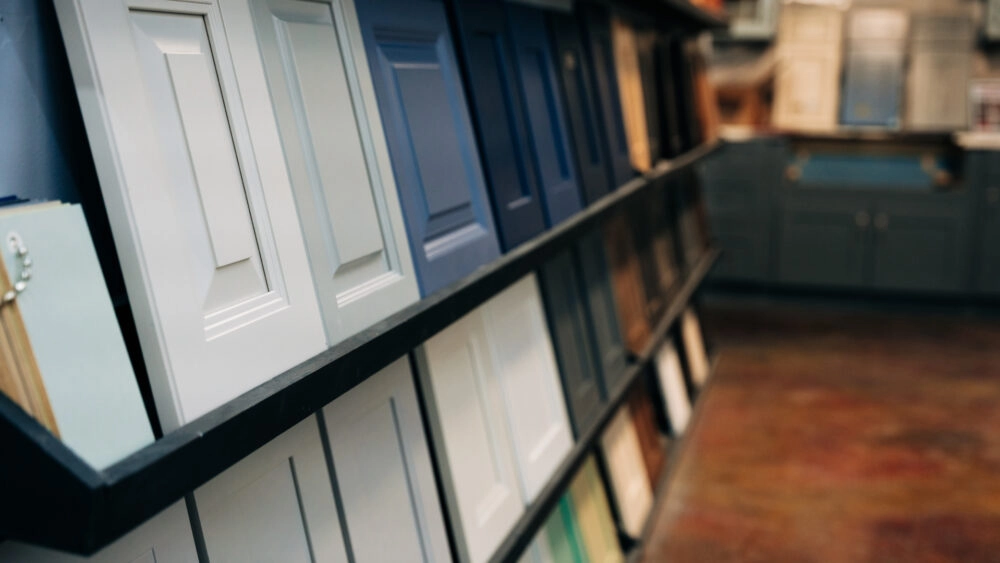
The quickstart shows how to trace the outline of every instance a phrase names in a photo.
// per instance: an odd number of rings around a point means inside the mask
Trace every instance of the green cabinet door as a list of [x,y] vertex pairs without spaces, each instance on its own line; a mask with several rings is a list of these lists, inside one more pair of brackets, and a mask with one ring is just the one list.
[[568,494],[561,498],[557,507],[547,521],[544,527],[544,533],[548,541],[549,553],[548,560],[554,563],[589,563],[575,515],[571,498]]

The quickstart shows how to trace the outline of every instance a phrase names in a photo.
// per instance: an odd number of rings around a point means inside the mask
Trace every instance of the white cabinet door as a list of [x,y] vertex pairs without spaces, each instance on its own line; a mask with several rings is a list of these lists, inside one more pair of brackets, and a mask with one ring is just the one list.
[[424,368],[421,375],[429,384],[432,413],[432,429],[436,434],[435,444],[438,448],[451,511],[461,525],[456,530],[465,558],[474,563],[479,563],[488,559],[525,510],[518,487],[500,384],[481,311],[477,309],[430,339],[423,346]]
[[227,36],[245,105],[253,98],[255,111],[247,119],[277,120],[317,292],[330,344],[335,344],[419,299],[419,294],[395,184],[357,18],[352,1],[318,0],[220,0]]
[[60,552],[9,541],[0,544],[0,561],[26,563],[196,563],[198,559],[187,510],[183,500],[171,506],[90,557],[80,557]]
[[489,301],[483,308],[488,339],[500,384],[506,415],[525,503],[532,502],[573,446],[573,439],[558,371],[535,275],[531,273]]
[[673,344],[667,343],[656,352],[655,366],[669,421],[674,435],[679,436],[684,433],[691,414],[691,406],[682,368],[678,354]]
[[701,389],[708,380],[711,370],[706,352],[701,327],[697,315],[692,309],[688,308],[683,315],[681,325],[685,354],[693,383]]
[[418,403],[408,363],[405,356],[324,408],[323,413],[331,450],[336,481],[341,497],[354,560],[358,563],[419,561],[429,563],[450,561],[450,554],[438,495]]
[[775,83],[774,120],[776,126],[789,129],[827,131],[837,128],[837,113],[839,104],[840,56],[838,51],[827,48],[794,47],[780,53]]
[[195,491],[194,496],[206,550],[211,561],[222,562],[262,561],[301,562],[333,562],[344,563],[348,561],[329,474],[316,417],[309,417]]
[[638,438],[628,406],[623,406],[615,415],[601,439],[602,448],[609,471],[614,498],[622,521],[622,530],[633,538],[640,538],[652,505],[652,493],[645,468]]
[[245,119],[247,113],[260,111],[255,102],[259,93],[251,93],[247,108],[237,86],[219,13],[214,3],[167,0],[56,0],[56,6],[143,349],[161,422],[168,432],[325,349],[325,338],[302,237],[274,123]]

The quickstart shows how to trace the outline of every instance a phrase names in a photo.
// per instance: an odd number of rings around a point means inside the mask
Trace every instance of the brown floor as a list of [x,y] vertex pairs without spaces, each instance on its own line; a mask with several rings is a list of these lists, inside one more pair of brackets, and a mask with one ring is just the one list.
[[711,312],[706,320],[720,354],[717,368],[659,510],[643,561],[702,562],[748,561],[887,562],[1000,561],[1000,321],[943,316],[932,316],[758,307]]

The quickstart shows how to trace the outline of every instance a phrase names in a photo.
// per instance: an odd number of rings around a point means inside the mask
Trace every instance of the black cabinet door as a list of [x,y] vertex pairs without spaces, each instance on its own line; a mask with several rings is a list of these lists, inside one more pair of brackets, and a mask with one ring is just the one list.
[[778,280],[786,283],[833,287],[861,287],[865,281],[866,250],[871,233],[872,218],[868,199],[864,196],[848,194],[795,193],[786,191],[781,217],[778,255]]
[[604,247],[604,241],[599,230],[585,236],[578,242],[577,251],[587,299],[590,326],[594,341],[597,358],[605,389],[610,396],[622,384],[626,366],[626,351],[618,322],[616,304]]
[[671,58],[671,41],[669,36],[661,35],[656,42],[656,74],[660,104],[660,136],[662,144],[663,157],[668,158],[674,157],[685,151],[684,138],[681,128],[678,88]]
[[549,17],[555,48],[555,56],[558,67],[566,113],[575,153],[579,179],[586,201],[593,202],[609,192],[613,186],[609,171],[609,159],[604,130],[600,117],[598,100],[591,74],[591,64],[583,42],[578,21],[572,15],[552,13]]

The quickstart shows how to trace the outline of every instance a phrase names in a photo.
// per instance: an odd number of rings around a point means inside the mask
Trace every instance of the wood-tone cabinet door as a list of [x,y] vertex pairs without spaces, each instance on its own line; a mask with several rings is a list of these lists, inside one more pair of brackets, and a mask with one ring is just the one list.
[[637,36],[634,30],[629,24],[615,17],[612,21],[612,32],[615,66],[617,74],[617,85],[621,101],[623,120],[628,141],[630,163],[637,171],[644,172],[650,170],[652,163],[649,132],[646,121],[645,94],[643,88]]
[[646,312],[647,299],[642,284],[642,270],[631,232],[631,226],[625,214],[619,214],[608,221],[604,227],[605,240],[618,311],[619,322],[624,338],[626,348],[634,354],[640,354],[651,336],[651,330]]
[[581,536],[590,563],[624,563],[624,557],[618,538],[605,489],[598,471],[595,458],[589,457],[570,484],[569,491]]
[[597,357],[591,337],[587,312],[587,295],[580,279],[571,250],[567,250],[545,263],[537,272],[545,302],[553,343],[555,348],[570,415],[577,436],[583,435],[595,420],[606,397],[599,378],[600,367],[596,364]]
[[549,335],[536,276],[532,274],[523,278],[486,303],[483,310],[489,344],[498,374],[523,495],[527,503],[532,503],[574,444],[555,357]]
[[56,5],[122,267],[162,426],[168,432],[322,351],[327,345],[302,235],[274,120],[267,90],[242,91],[231,61],[223,23],[216,4],[167,0],[90,2],[63,0]]
[[673,436],[678,437],[682,435],[686,429],[691,415],[691,407],[690,398],[679,356],[676,349],[672,343],[667,342],[657,351],[655,359],[655,368],[664,405]]
[[210,560],[227,561],[348,562],[329,472],[316,417],[309,417],[196,490],[194,498],[206,551]]
[[438,492],[409,363],[404,356],[322,410],[331,452],[336,485],[341,497],[353,559],[359,563],[376,563],[386,561],[446,562],[451,560]]
[[908,127],[927,130],[945,130],[966,129],[968,122],[968,82],[972,57],[970,51],[912,51],[909,65],[908,84],[906,92]]
[[9,541],[0,544],[0,560],[14,562],[81,563],[189,563],[197,561],[198,557],[187,509],[183,500],[169,507],[90,557],[82,557],[30,545]]
[[431,428],[435,435],[433,445],[437,450],[453,522],[461,524],[454,531],[459,541],[459,549],[471,562],[482,562],[489,558],[524,511],[498,375],[481,309],[477,309],[428,340],[419,352],[420,374],[430,392],[425,395],[431,411]]
[[563,496],[543,527],[543,533],[548,544],[548,553],[544,560],[553,563],[587,563],[588,559],[582,539],[571,497],[567,494]]
[[607,260],[602,233],[595,230],[581,238],[577,246],[577,253],[587,294],[589,325],[594,335],[594,341],[605,390],[610,396],[621,386],[627,365],[626,352],[618,321],[615,295]]
[[684,311],[681,321],[681,332],[689,374],[693,383],[699,388],[703,387],[711,374],[711,370],[706,351],[702,329],[696,312],[690,307]]
[[566,123],[549,32],[545,20],[545,14],[541,9],[520,4],[508,3],[507,9],[516,63],[528,121],[534,166],[538,176],[548,225],[552,226],[570,217],[582,208],[583,200],[576,174]]
[[658,428],[656,408],[650,399],[645,380],[632,387],[629,393],[627,403],[632,416],[641,450],[646,474],[649,480],[650,485],[654,490],[659,482],[666,460],[665,445]]
[[539,180],[533,168],[528,124],[523,100],[518,87],[514,52],[507,31],[505,4],[498,0],[477,1],[454,0],[461,35],[466,74],[470,88],[470,100],[475,119],[495,215],[504,248],[510,250],[545,230],[545,218]]
[[657,32],[653,30],[642,30],[635,33],[635,39],[639,63],[639,71],[643,93],[646,126],[649,137],[649,152],[651,164],[663,157],[663,147],[661,127],[662,100],[659,95],[656,59]]
[[476,145],[450,35],[444,5],[439,1],[367,0],[356,5],[379,107],[422,295],[427,295],[463,277],[499,255],[499,247]]
[[652,506],[653,495],[645,469],[640,445],[628,406],[619,408],[601,438],[602,451],[609,471],[614,501],[621,519],[621,530],[633,538],[640,537]]
[[613,190],[635,176],[629,158],[629,144],[623,120],[623,112],[617,84],[617,73],[611,29],[610,18],[606,7],[592,4],[581,4],[576,8],[581,11],[585,46],[590,59],[594,88],[597,95],[609,159],[609,173]]
[[609,174],[610,164],[605,139],[604,125],[600,118],[600,104],[591,74],[592,64],[586,51],[578,21],[571,15],[553,12],[548,15],[555,48],[555,59],[576,159],[578,178],[586,203],[594,202],[615,187]]
[[399,201],[353,2],[290,0],[220,0],[228,41],[232,49],[238,80],[245,90],[270,91],[312,270],[330,344],[335,344],[419,299],[419,293]]

